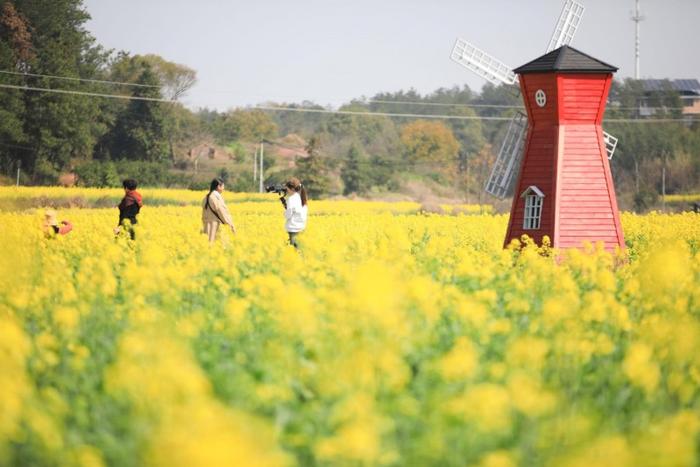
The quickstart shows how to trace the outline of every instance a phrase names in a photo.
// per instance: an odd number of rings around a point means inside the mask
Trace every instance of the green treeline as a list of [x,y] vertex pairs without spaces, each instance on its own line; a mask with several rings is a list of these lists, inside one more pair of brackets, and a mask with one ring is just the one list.
[[[145,161],[151,163],[168,163],[173,161],[173,142],[182,108],[179,104],[158,101],[176,97],[194,84],[196,76],[194,71],[184,66],[170,63],[155,55],[138,56],[104,50],[83,27],[89,17],[80,0],[54,0],[50,2],[14,0],[0,3],[0,85],[5,85],[0,90],[0,166],[2,173],[9,176],[19,167],[26,183],[56,183],[62,173],[74,171],[87,161]],[[144,100],[132,100],[98,97],[88,94],[102,94],[140,97]],[[41,91],[47,89],[58,89],[69,92],[60,93]]]
[[[212,174],[224,177],[239,190],[256,190],[253,163],[261,141],[265,144],[264,181],[275,181],[293,172],[302,175],[315,196],[362,194],[385,191],[425,190],[452,197],[488,201],[483,189],[509,121],[486,119],[480,117],[510,117],[522,107],[522,99],[513,87],[486,85],[479,94],[465,87],[442,88],[422,96],[414,90],[382,93],[349,102],[338,110],[349,112],[424,115],[420,117],[305,112],[300,110],[329,110],[315,103],[265,103],[265,107],[281,107],[294,110],[233,109],[223,112],[204,109],[192,112],[176,101],[196,83],[196,72],[184,65],[172,63],[156,55],[137,55],[106,50],[83,27],[89,17],[80,0],[56,0],[49,2],[0,0],[0,147],[0,181],[13,184],[19,170],[21,184],[76,184],[92,186],[115,186],[125,176],[137,176],[145,185],[201,187]],[[700,191],[700,122],[682,118],[683,101],[672,89],[646,96],[640,82],[628,80],[613,83],[604,129],[620,139],[611,167],[622,206],[643,209],[655,206],[663,189],[668,194]],[[138,97],[134,100],[101,97],[88,94],[103,94]],[[40,89],[62,89],[82,94],[44,92]],[[639,113],[641,101],[654,112]],[[204,144],[210,157],[196,153]]]

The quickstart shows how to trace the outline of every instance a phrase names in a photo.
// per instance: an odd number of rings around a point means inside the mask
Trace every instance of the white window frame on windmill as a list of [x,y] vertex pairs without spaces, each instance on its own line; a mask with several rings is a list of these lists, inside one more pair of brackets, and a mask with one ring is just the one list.
[[545,107],[545,106],[547,102],[547,98],[546,94],[543,89],[538,89],[535,93],[535,100],[537,105],[541,108]]
[[541,223],[541,216],[542,214],[544,193],[538,188],[533,185],[527,188],[521,195],[521,198],[525,198],[525,203],[523,223],[523,230],[539,230]]

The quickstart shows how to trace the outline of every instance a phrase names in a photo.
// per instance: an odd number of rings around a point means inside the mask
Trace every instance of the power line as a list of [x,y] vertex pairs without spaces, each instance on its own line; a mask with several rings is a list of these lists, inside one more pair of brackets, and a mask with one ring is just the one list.
[[[425,114],[404,114],[396,113],[374,112],[345,111],[337,110],[317,109],[284,107],[256,106],[252,108],[263,110],[274,111],[307,112],[318,113],[370,116],[380,116],[410,118],[417,118],[455,120],[470,120],[509,121],[513,117],[469,116],[435,115]],[[623,122],[646,123],[671,122],[687,122],[689,119],[646,119],[606,119],[605,122]]]
[[341,110],[337,110],[284,107],[266,106],[259,105],[252,108],[261,110],[274,111],[305,112],[314,113],[337,114],[348,115],[379,116],[409,118],[443,119],[464,120],[485,120],[506,121],[511,120],[511,117],[496,117],[474,116],[462,116],[440,115],[420,114],[398,113],[374,112],[347,111]]
[[[320,109],[297,108],[262,106],[254,106],[255,109],[274,111],[290,111],[333,114],[362,115],[413,118],[444,119],[471,120],[510,120],[510,117],[491,117],[469,116],[432,115],[420,114],[407,114],[376,112],[365,112],[334,110]],[[158,102],[172,103],[172,101],[167,99],[136,96],[132,96],[108,94],[80,91],[50,88],[42,88],[16,85],[12,85],[0,83],[0,88],[4,88],[31,91],[91,96],[96,97],[113,98],[129,100],[138,100]]]
[[408,104],[413,105],[436,106],[461,107],[490,108],[524,109],[523,105],[508,105],[486,104],[461,104],[457,103],[453,104],[447,103],[425,102],[415,101],[392,101],[371,99],[364,102],[370,103],[393,104]]
[[[525,109],[523,105],[490,104],[454,103],[426,102],[422,101],[405,101],[373,99],[351,101],[350,104],[357,103],[361,104],[372,103],[387,104],[410,105],[436,106],[455,107],[482,108]],[[161,85],[154,85],[117,81],[82,78],[12,71],[8,70],[0,70],[0,74],[7,74],[21,76],[28,76],[71,81],[118,85],[125,86],[153,88],[161,88]],[[636,96],[653,97],[654,93],[659,91],[643,91],[628,91],[623,94],[630,96]],[[678,109],[683,109],[683,107],[665,107],[644,107],[645,110]],[[614,107],[615,110],[638,110],[638,107]],[[661,91],[662,92],[678,92],[672,89]],[[224,93],[231,94],[229,91]]]
[[14,85],[0,83],[0,88],[4,88],[20,90],[55,93],[66,94],[80,95],[96,97],[112,98],[130,100],[137,100],[158,102],[171,103],[174,101],[166,99],[137,96],[132,96],[112,94],[97,93],[91,92],[50,88],[42,88],[26,86]]
[[615,123],[653,123],[674,122],[678,122],[699,121],[694,118],[644,118],[631,119],[633,118],[613,118],[611,119],[605,119],[604,122],[606,123],[610,122]]
[[[523,110],[525,107],[521,105],[508,105],[486,104],[457,104],[428,102],[412,101],[397,101],[375,100],[371,99],[363,102],[350,102],[353,103],[374,103],[408,105],[440,106],[454,107],[481,108],[498,108]],[[645,110],[662,110],[683,109],[683,107],[644,107]],[[612,106],[607,110],[639,110],[639,107],[618,107]]]
[[134,83],[121,82],[115,81],[80,78],[41,74],[17,72],[6,70],[0,70],[0,73],[23,76],[28,76],[55,79],[84,82],[88,82],[104,84],[113,84],[118,85],[139,87],[160,88],[160,85],[153,85]]
[[643,106],[635,107],[621,107],[611,106],[609,104],[605,111],[633,110],[636,111],[644,110],[645,111],[669,110],[681,110],[685,107],[641,107]]
[[[511,117],[486,116],[465,116],[398,113],[376,112],[367,112],[336,110],[282,107],[268,106],[255,106],[254,109],[273,111],[302,112],[313,113],[368,116],[380,116],[402,118],[417,118],[451,120],[465,120],[508,121],[512,119]],[[5,84],[0,82],[0,88],[40,92],[44,92],[99,97],[116,99],[150,101],[152,102],[173,103],[174,101],[168,99],[100,93],[52,88],[44,88]],[[675,119],[609,119],[605,122],[626,122],[643,123],[666,122],[688,122],[687,118]]]
[[[435,106],[476,108],[492,108],[515,109],[521,110],[525,107],[520,105],[485,104],[459,103],[447,103],[416,101],[383,100],[379,99],[368,99],[363,101],[354,101],[349,104],[357,103],[364,104],[371,103],[405,105],[412,105]],[[0,74],[7,74],[21,76],[28,76],[72,81],[119,85],[136,87],[157,88],[161,88],[161,85],[153,85],[116,81],[81,78],[11,71],[9,70],[0,70]],[[665,110],[682,109],[685,107],[673,107],[665,106],[663,107],[644,107],[645,110]],[[649,97],[649,93],[654,91],[641,91],[639,92],[625,92],[626,95],[642,96]],[[611,110],[638,110],[638,107],[611,107]],[[674,90],[667,90],[673,93]]]
[[23,149],[29,151],[35,151],[35,148],[32,148],[24,146],[12,144],[4,143],[5,142],[0,142],[0,147],[5,147],[19,149]]
[[[438,166],[443,167],[451,163],[456,164],[460,163],[458,159],[447,159],[449,160],[433,161],[417,161],[413,162],[407,161],[387,161],[375,162],[371,160],[358,160],[353,163],[363,166],[380,167],[384,167],[388,168],[393,167],[408,167],[413,168]],[[350,160],[346,158],[333,159],[336,161],[346,163]]]

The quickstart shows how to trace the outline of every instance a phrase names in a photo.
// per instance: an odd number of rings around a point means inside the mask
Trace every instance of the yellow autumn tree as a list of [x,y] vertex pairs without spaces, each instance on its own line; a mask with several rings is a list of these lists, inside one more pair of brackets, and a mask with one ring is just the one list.
[[459,143],[454,136],[451,130],[443,123],[423,120],[417,120],[402,127],[400,138],[406,158],[412,162],[422,162],[426,161],[439,162],[455,162],[459,148]]

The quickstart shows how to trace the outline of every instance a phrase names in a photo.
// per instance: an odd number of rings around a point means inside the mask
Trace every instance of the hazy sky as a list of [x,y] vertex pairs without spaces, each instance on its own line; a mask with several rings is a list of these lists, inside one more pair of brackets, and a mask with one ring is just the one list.
[[[189,106],[225,109],[268,101],[287,102],[311,101],[336,106],[353,98],[414,87],[421,94],[443,87],[466,84],[478,91],[485,82],[448,59],[457,35],[489,52],[513,68],[543,55],[562,7],[564,0],[347,0],[197,0],[84,0],[92,19],[86,26],[103,46],[136,54],[154,53],[197,70],[198,83],[182,101]],[[643,78],[700,78],[700,0],[641,0],[641,9],[646,18],[641,24],[641,74]],[[581,0],[587,9],[572,45],[584,52],[620,68],[617,77],[634,76],[634,24],[630,19],[635,0]]]

